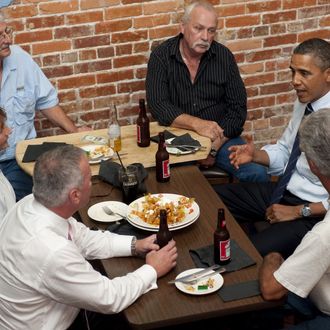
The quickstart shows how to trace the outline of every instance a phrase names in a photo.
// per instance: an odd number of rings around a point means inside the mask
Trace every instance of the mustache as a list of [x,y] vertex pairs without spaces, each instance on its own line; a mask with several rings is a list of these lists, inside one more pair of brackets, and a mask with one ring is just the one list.
[[210,47],[210,43],[205,41],[196,41],[193,45],[193,47],[199,46],[206,47],[208,50]]

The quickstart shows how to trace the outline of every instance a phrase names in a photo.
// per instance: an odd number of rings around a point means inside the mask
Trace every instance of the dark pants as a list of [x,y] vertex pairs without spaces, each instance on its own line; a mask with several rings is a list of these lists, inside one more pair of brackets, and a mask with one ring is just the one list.
[[[241,224],[247,224],[251,228],[255,222],[266,221],[265,217],[266,209],[269,208],[271,195],[277,183],[237,183],[239,184],[218,185],[213,187],[226,205],[233,216]],[[274,251],[281,253],[284,258],[290,256],[308,231],[318,222],[324,218],[323,217],[310,217],[302,218],[291,221],[280,222],[268,226],[265,230],[258,232],[250,230],[249,236],[252,242],[262,256]],[[286,191],[280,203],[284,205],[301,205],[307,202],[297,197]]]
[[286,328],[292,330],[330,330],[330,316],[323,313],[318,310],[308,298],[302,298],[290,292],[288,296],[288,305],[298,314],[298,318],[301,319],[301,323],[292,327]]
[[5,176],[12,186],[14,190],[16,197],[16,201],[18,201],[27,195],[31,194],[32,190],[33,182],[31,176],[27,174],[20,168],[15,159],[11,160],[3,161],[0,162],[0,168]]
[[124,318],[121,314],[109,314],[111,315],[102,314],[90,311],[88,311],[81,309],[75,320],[67,330],[102,330],[106,329],[119,330],[128,330],[129,326]]

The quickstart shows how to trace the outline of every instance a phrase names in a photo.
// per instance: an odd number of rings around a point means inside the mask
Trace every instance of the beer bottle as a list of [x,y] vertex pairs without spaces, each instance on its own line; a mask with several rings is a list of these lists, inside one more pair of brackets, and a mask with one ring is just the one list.
[[150,125],[148,116],[146,115],[145,100],[143,99],[139,99],[139,115],[136,122],[137,126],[137,145],[140,147],[148,147],[150,144]]
[[110,113],[112,111],[110,118],[109,126],[108,129],[109,145],[115,152],[119,152],[121,149],[121,132],[117,116],[117,110],[115,104],[111,110],[110,108]]
[[170,171],[169,158],[169,154],[166,149],[164,133],[160,131],[159,136],[158,149],[155,156],[156,160],[156,180],[159,182],[166,182],[170,180]]
[[222,265],[226,264],[230,262],[230,235],[226,227],[226,223],[224,209],[219,207],[218,212],[218,218],[217,227],[214,233],[214,260],[216,264]]
[[167,222],[167,214],[165,209],[161,209],[160,212],[160,220],[159,229],[156,236],[157,243],[160,247],[161,248],[163,247],[173,238],[171,233],[169,230]]

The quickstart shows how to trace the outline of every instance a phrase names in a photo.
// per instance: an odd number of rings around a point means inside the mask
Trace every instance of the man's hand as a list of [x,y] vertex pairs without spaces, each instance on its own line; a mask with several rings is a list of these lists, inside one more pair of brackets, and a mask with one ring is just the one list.
[[224,131],[223,130],[216,122],[207,120],[199,119],[198,123],[199,124],[195,126],[195,131],[200,135],[207,137],[211,139],[211,141],[215,141],[217,139],[223,139],[224,137],[223,133]]
[[154,251],[158,251],[159,250],[159,246],[153,242],[157,241],[156,240],[156,234],[154,234],[152,235],[147,237],[147,238],[139,240],[136,241],[136,252],[139,256],[143,256],[147,253],[154,250]]
[[206,159],[200,160],[199,159],[198,164],[200,167],[207,168],[211,167],[215,164],[216,158],[210,155],[208,155]]
[[246,137],[246,140],[247,144],[241,145],[235,145],[228,148],[229,151],[231,152],[229,156],[230,161],[233,166],[237,169],[238,169],[240,165],[252,162],[255,151],[255,147],[253,143],[252,137],[250,135]]
[[174,267],[176,266],[176,260],[178,255],[177,252],[176,244],[174,240],[171,240],[168,244],[161,249],[157,251],[154,250],[150,252],[146,255],[146,264],[148,264],[154,268],[156,270],[157,274],[157,278],[164,276],[167,273]]
[[294,206],[290,206],[278,204],[274,204],[267,208],[266,213],[266,220],[268,220],[271,224],[279,222],[289,221],[297,219],[301,217],[300,213],[301,207],[301,205]]
[[89,127],[84,125],[84,126],[77,127],[77,132],[91,131],[93,129]]

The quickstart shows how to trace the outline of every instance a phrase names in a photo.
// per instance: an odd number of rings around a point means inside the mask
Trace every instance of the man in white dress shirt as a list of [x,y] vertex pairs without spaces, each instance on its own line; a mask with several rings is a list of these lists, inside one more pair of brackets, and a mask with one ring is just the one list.
[[[306,320],[290,329],[299,330],[325,330],[330,329],[330,257],[329,253],[330,247],[330,211],[328,211],[324,219],[318,223],[308,232],[292,255],[284,261],[280,254],[273,252],[266,256],[260,271],[260,288],[265,299],[269,300],[280,299],[289,292],[288,303],[292,305]],[[320,180],[330,194],[330,107],[316,112],[305,119],[300,129],[300,146],[306,157],[311,170]]]
[[[176,265],[177,251],[173,240],[161,249],[154,242],[157,235],[152,235],[142,240],[137,240],[132,236],[117,235],[108,231],[92,231],[72,217],[75,212],[87,204],[90,196],[91,184],[91,174],[87,157],[81,149],[71,146],[57,148],[40,156],[36,163],[33,178],[33,194],[27,196],[11,208],[0,225],[0,329],[64,330],[73,324],[79,313],[83,309],[105,314],[118,313],[130,305],[143,294],[157,287],[157,278],[164,275]],[[87,259],[99,259],[136,255],[146,256],[146,264],[131,273],[111,280],[93,269]],[[90,323],[88,328],[95,329]]]
[[[275,203],[273,197],[276,190],[276,183],[256,184],[252,183],[216,186],[215,189],[236,219],[241,223],[251,224],[262,221],[268,221],[268,228],[258,233],[250,233],[251,240],[261,254],[265,255],[273,250],[279,252],[286,258],[293,252],[304,236],[318,221],[322,220],[329,206],[328,199],[328,193],[319,180],[311,171],[305,157],[304,153],[301,153],[293,169],[292,174],[282,195]],[[292,83],[298,98],[295,103],[292,118],[282,136],[276,144],[266,145],[260,150],[256,150],[251,140],[247,145],[231,147],[231,160],[235,166],[252,161],[268,166],[270,175],[286,175],[285,170],[290,161],[294,143],[300,124],[306,109],[316,111],[325,107],[330,107],[330,45],[327,41],[315,38],[304,41],[295,48],[291,61],[290,68],[292,72]]]
[[[12,207],[15,203],[15,194],[13,188],[0,169],[0,223],[7,212],[8,209]],[[7,141],[11,131],[10,128],[6,127],[5,123],[6,119],[6,115],[2,108],[0,108],[0,155],[7,146]]]

